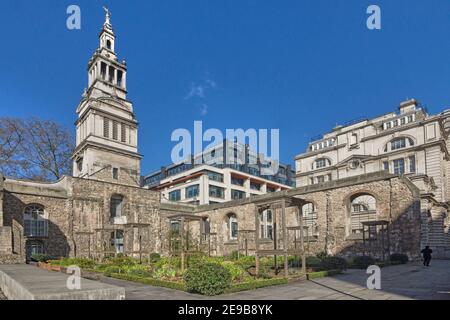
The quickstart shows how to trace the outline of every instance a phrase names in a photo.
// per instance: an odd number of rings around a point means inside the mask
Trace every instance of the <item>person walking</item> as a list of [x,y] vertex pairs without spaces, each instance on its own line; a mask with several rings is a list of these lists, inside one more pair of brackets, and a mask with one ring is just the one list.
[[425,266],[429,267],[431,259],[432,259],[432,255],[431,255],[433,251],[429,246],[426,246],[421,252],[423,256],[423,262],[424,266]]

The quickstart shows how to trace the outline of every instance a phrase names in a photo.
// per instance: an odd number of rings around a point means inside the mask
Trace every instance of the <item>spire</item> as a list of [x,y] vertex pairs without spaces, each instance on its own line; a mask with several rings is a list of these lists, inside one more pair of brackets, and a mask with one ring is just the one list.
[[100,49],[105,48],[109,51],[110,54],[114,54],[115,50],[115,36],[111,22],[111,13],[109,9],[105,7],[102,8],[105,12],[105,21],[103,25],[103,27],[100,33]]
[[112,26],[110,21],[111,15],[111,13],[109,9],[105,7],[103,7],[103,9],[105,12],[105,22],[103,26],[103,30],[107,30],[111,32],[113,32]]

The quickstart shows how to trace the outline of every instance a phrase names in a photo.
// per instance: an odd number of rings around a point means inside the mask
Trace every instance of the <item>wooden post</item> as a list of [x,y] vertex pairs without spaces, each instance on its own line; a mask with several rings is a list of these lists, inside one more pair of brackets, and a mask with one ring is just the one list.
[[386,234],[385,231],[385,225],[382,225],[381,228],[381,234],[382,250],[382,258],[384,263],[386,257],[385,256],[385,240],[384,242],[385,234]]
[[259,255],[260,254],[256,253],[255,258],[256,264],[255,268],[256,268],[255,272],[257,277],[258,275],[259,277],[260,264],[260,260]]
[[[138,230],[139,234],[139,256],[140,264],[142,264],[142,236],[141,236],[139,231]],[[140,230],[140,229],[141,228],[137,229]]]
[[184,250],[182,251],[181,252],[181,272],[183,273],[185,269],[185,254]]
[[256,276],[260,275],[259,274],[259,254],[258,256],[259,250],[259,207],[256,206],[255,209],[255,251],[256,269]]
[[288,258],[287,239],[286,218],[286,203],[284,199],[282,201],[282,208],[281,212],[282,216],[282,228],[283,240],[284,258],[284,272],[286,279],[288,276]]
[[[304,243],[304,239],[303,220],[303,215],[299,214],[300,218],[299,220],[300,224],[300,239],[302,254],[302,271],[305,275],[306,273],[306,259]],[[301,213],[301,209],[302,208],[298,207],[299,213]]]
[[[278,249],[277,242],[278,242],[277,231],[277,217],[276,210],[271,205],[270,210],[272,211],[273,221],[273,229],[274,234],[273,239],[274,237],[273,247],[275,251]],[[275,272],[276,276],[278,273],[278,269],[277,256],[275,253],[274,258],[274,264]]]
[[389,224],[390,223],[386,224],[386,228],[387,240],[387,246],[388,256],[390,260],[390,235],[389,228]]
[[182,217],[180,221],[180,227],[181,245],[181,271],[184,272],[185,268],[185,254],[184,233],[184,217]]
[[366,246],[365,231],[365,226],[364,224],[362,229],[363,233],[363,256],[367,255],[366,254]]
[[91,258],[91,234],[88,234],[88,256],[90,260]]

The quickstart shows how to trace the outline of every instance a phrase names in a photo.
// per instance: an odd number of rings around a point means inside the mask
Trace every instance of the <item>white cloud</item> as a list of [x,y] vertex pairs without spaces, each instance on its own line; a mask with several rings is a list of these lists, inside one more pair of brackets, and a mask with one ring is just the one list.
[[202,85],[197,85],[193,83],[191,86],[189,93],[186,95],[184,99],[187,100],[188,100],[195,97],[201,98],[205,98],[205,87]]
[[207,98],[207,94],[208,92],[217,88],[217,83],[210,77],[207,72],[203,80],[197,83],[192,81],[190,88],[188,92],[184,98],[185,101],[193,100],[195,105],[200,106],[200,112],[203,117],[208,113],[209,105],[204,102]]
[[205,104],[202,104],[201,108],[201,112],[200,112],[202,116],[206,116],[207,115],[209,106]]

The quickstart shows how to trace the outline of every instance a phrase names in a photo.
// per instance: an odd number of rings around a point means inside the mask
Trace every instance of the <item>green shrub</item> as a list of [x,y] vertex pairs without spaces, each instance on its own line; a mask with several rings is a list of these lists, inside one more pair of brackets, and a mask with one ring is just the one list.
[[194,255],[189,255],[187,258],[187,266],[194,266],[194,265],[203,263],[203,262],[206,257],[204,254],[192,254]]
[[210,296],[219,295],[231,286],[231,276],[229,271],[224,266],[213,263],[207,263],[194,266],[188,269],[184,275],[184,279],[186,287],[189,292],[197,293]]
[[326,277],[335,275],[341,273],[341,270],[331,270],[327,271],[324,271],[308,273],[307,275],[307,279],[309,280]]
[[307,258],[306,256],[306,266],[310,268],[314,268],[317,269],[322,267],[322,261],[320,258],[312,256],[308,256]]
[[325,270],[346,270],[347,268],[347,262],[344,258],[333,256],[326,256],[321,262],[321,268]]
[[117,257],[113,257],[109,258],[105,261],[105,264],[110,265],[125,267],[126,266],[132,266],[138,264],[138,260],[134,258],[130,257],[126,257],[122,255],[118,255]]
[[137,265],[135,266],[134,266],[127,268],[126,273],[127,271],[127,274],[140,277],[150,277],[151,275],[147,266],[141,265]]
[[92,260],[84,258],[64,258],[66,259],[58,260],[52,260],[48,261],[51,265],[58,266],[68,267],[71,266],[77,266],[83,269],[94,269],[96,265],[96,262]]
[[151,263],[155,263],[157,262],[161,259],[161,255],[158,253],[151,253],[149,259],[150,257],[150,261]]
[[163,257],[153,265],[156,267],[154,268],[158,269],[162,268],[164,266],[168,266],[174,269],[178,269],[181,268],[181,258],[179,257]]
[[171,278],[175,278],[177,274],[177,271],[169,265],[163,265],[163,266],[159,268],[153,273],[153,277],[159,279]]
[[123,270],[118,266],[109,266],[104,269],[103,274],[108,277],[109,277],[113,274],[117,274],[122,273]]
[[322,260],[323,260],[327,258],[328,257],[328,253],[327,253],[324,251],[319,253],[315,256],[319,259]]
[[244,269],[247,269],[256,265],[256,260],[254,256],[242,256],[234,263],[240,266]]
[[[288,267],[291,268],[299,268],[301,265],[302,261],[302,257],[300,256],[288,256]],[[281,260],[282,265],[284,262],[284,256]]]
[[394,262],[398,262],[402,264],[406,264],[409,260],[408,256],[405,254],[395,253],[390,255],[390,261]]
[[271,286],[286,284],[288,283],[288,280],[284,278],[279,278],[275,279],[265,279],[251,280],[249,281],[236,284],[233,284],[230,288],[225,291],[227,293],[231,293],[249,290],[254,290],[260,288]]
[[358,256],[353,258],[353,265],[358,268],[364,269],[370,266],[375,264],[375,260],[373,257],[369,256]]
[[116,273],[111,275],[111,277],[124,280],[136,282],[153,286],[163,287],[177,290],[186,291],[186,288],[184,284],[179,282],[161,280],[159,279],[149,278],[145,278],[137,276],[126,274],[120,274]]
[[244,274],[244,270],[239,266],[234,263],[235,262],[229,261],[225,261],[220,264],[230,273],[232,281],[235,281],[242,278]]
[[232,251],[228,257],[229,260],[234,261],[238,260],[239,258],[239,253],[236,249],[235,251]]
[[31,256],[31,260],[37,262],[48,262],[46,261],[51,260],[51,257],[47,255],[43,254],[34,254]]

